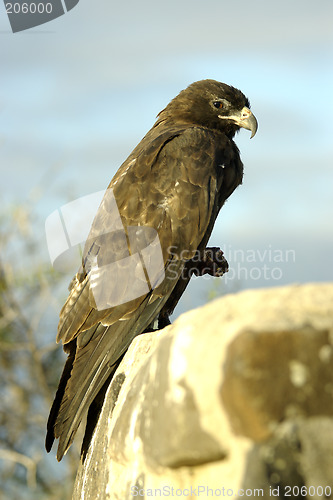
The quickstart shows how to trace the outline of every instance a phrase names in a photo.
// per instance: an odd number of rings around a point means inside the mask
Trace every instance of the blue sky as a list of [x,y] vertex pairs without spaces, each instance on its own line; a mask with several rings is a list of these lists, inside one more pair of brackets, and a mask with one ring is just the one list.
[[[212,236],[212,244],[226,247],[232,258],[234,249],[257,251],[257,256],[266,249],[295,250],[295,261],[281,263],[282,278],[250,277],[252,267],[261,268],[263,262],[247,263],[248,277],[244,273],[230,283],[230,290],[262,286],[275,286],[288,283],[333,280],[333,195],[332,89],[333,85],[333,5],[331,1],[285,0],[277,2],[239,0],[234,2],[185,0],[171,0],[164,4],[150,1],[119,3],[102,0],[98,2],[80,0],[79,4],[67,14],[50,23],[25,32],[12,34],[3,4],[0,4],[0,160],[2,179],[0,190],[4,205],[34,196],[34,208],[41,218],[35,230],[43,236],[45,218],[63,203],[106,187],[116,170],[153,123],[156,115],[179,91],[193,81],[211,77],[238,87],[249,97],[259,123],[258,135],[250,141],[248,131],[242,131],[236,138],[245,167],[244,183],[233,195],[222,210]],[[216,286],[220,292],[227,289],[221,280],[216,285],[210,280],[195,280],[184,300],[184,309],[204,301],[209,289]],[[41,237],[40,256],[46,258],[46,244]],[[263,264],[274,266],[268,257]]]

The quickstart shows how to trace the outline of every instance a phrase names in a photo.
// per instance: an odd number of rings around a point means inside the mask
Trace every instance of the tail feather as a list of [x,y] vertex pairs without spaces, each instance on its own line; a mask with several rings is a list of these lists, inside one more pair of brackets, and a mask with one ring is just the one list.
[[68,357],[65,364],[52,406],[50,412],[47,424],[47,432],[46,436],[45,445],[47,452],[50,452],[55,439],[54,427],[58,416],[59,411],[65,392],[68,381],[71,375],[72,370],[75,357],[76,349],[76,339],[66,345],[66,350],[68,353]]
[[[72,443],[76,432],[84,416],[92,404],[88,418],[93,422],[92,414],[97,410],[97,419],[100,406],[101,394],[110,381],[119,364],[121,359],[132,341],[137,335],[143,332],[154,319],[165,302],[168,296],[161,297],[152,293],[146,296],[137,309],[128,316],[123,316],[123,320],[110,325],[104,325],[100,323],[85,331],[83,338],[77,337],[63,347],[69,354],[51,411],[47,427],[46,448],[49,452],[55,439],[59,438],[57,458],[60,461]],[[92,431],[88,430],[87,441],[90,433],[91,438]],[[94,404],[97,397],[97,406]]]
[[[101,412],[105,397],[106,392],[113,378],[114,373],[122,360],[124,355],[122,355],[114,366],[113,370],[109,376],[101,389],[91,404],[88,411],[85,432],[82,444],[81,450],[81,454],[82,462],[84,462],[91,440]],[[112,395],[114,396],[112,410],[116,402],[120,388],[125,377],[123,374],[117,376],[117,378],[121,381],[120,384],[117,384],[117,393]]]
[[66,375],[62,377],[61,384],[57,392],[56,398],[52,408],[48,426],[47,449],[51,449],[54,439],[59,438],[57,457],[59,462],[73,441],[76,432],[86,412],[103,387],[107,380],[111,379],[123,355],[136,335],[135,331],[131,331],[130,326],[131,321],[124,321],[119,324],[106,327],[100,324],[97,328],[92,339],[81,348],[75,345],[75,354],[71,357],[71,361],[67,360],[67,366]]

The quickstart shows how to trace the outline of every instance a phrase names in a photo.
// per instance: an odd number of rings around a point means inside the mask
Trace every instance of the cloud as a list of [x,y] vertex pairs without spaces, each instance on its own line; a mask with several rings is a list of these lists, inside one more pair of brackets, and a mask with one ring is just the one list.
[[[251,234],[264,233],[273,226],[282,241],[296,225],[306,237],[307,245],[313,245],[307,223],[319,228],[317,245],[326,245],[325,234],[330,234],[333,215],[329,186],[333,184],[331,132],[331,90],[333,83],[333,72],[329,63],[333,37],[332,29],[333,7],[331,0],[322,0],[319,5],[309,0],[283,0],[277,3],[258,0],[254,3],[243,0],[227,4],[218,0],[171,0],[163,5],[153,1],[116,3],[105,0],[94,4],[82,0],[71,12],[48,24],[27,32],[12,34],[3,9],[0,18],[1,43],[7,49],[1,51],[0,134],[0,154],[4,180],[2,194],[8,199],[24,198],[33,187],[49,178],[47,194],[38,207],[41,217],[47,217],[52,199],[52,210],[67,200],[66,188],[75,197],[106,187],[114,172],[153,123],[156,115],[175,94],[194,80],[210,77],[238,86],[249,96],[259,123],[259,132],[252,142],[244,131],[236,137],[245,165],[244,183],[222,210],[217,227],[229,231],[234,224],[244,237],[242,245]],[[318,265],[329,267],[326,256]]]

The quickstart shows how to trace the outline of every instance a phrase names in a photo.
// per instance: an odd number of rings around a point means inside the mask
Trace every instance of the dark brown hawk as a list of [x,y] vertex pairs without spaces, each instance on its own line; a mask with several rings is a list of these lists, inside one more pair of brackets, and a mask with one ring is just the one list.
[[[112,180],[96,215],[84,250],[81,268],[71,283],[69,296],[60,314],[57,341],[62,341],[68,357],[51,410],[47,426],[46,449],[50,450],[55,438],[59,438],[57,459],[61,460],[71,444],[82,419],[89,408],[86,436],[91,434],[91,422],[95,421],[105,391],[120,361],[134,337],[148,329],[160,318],[160,324],[165,324],[188,283],[197,255],[206,261],[205,249],[219,211],[226,200],[242,181],[243,168],[238,149],[232,138],[241,127],[250,130],[254,137],[258,123],[250,110],[249,101],[240,90],[213,80],[202,80],[194,83],[177,95],[157,117],[157,121],[120,168]],[[217,266],[212,256],[214,274],[222,274],[226,265]]]

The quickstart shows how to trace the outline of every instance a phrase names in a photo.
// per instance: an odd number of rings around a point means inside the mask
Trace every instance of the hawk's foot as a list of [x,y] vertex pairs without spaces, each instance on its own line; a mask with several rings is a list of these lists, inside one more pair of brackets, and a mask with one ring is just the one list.
[[228,263],[224,255],[222,250],[218,247],[209,247],[204,250],[200,259],[192,259],[192,264],[190,268],[191,274],[197,276],[202,276],[206,274],[215,277],[220,277],[227,272],[229,268]]

